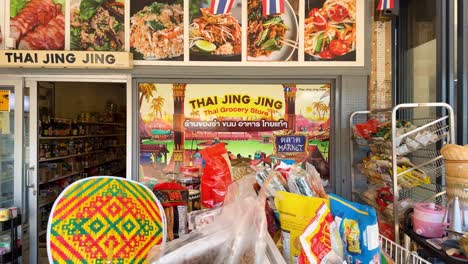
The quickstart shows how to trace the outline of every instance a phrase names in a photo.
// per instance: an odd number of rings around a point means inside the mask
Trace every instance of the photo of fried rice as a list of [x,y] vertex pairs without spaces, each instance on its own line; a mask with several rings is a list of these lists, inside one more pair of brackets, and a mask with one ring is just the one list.
[[356,40],[356,0],[328,0],[324,1],[309,1],[309,8],[306,7],[305,30],[305,39],[304,48],[306,59],[313,60],[355,60]]
[[76,0],[72,2],[70,32],[70,46],[71,50],[104,51],[122,51],[125,47],[125,22],[124,13],[125,7],[124,0]]
[[135,59],[154,60],[160,60],[181,57],[184,51],[184,39],[183,10],[182,1],[175,1],[171,4],[155,2],[132,15],[131,20],[131,24],[130,45]]

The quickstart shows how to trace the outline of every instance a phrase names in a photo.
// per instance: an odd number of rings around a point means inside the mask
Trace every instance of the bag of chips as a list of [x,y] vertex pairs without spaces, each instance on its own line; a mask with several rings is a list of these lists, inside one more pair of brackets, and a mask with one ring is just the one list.
[[376,264],[380,263],[380,250],[379,229],[377,221],[377,217],[375,209],[369,206],[352,202],[330,193],[330,205],[331,211],[335,218],[335,221],[339,228],[340,234],[344,244],[345,252],[345,260],[350,264]]

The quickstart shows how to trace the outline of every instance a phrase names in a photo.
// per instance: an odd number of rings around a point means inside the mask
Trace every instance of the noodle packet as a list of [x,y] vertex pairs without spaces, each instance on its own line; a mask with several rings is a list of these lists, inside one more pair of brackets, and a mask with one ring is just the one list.
[[302,246],[299,238],[303,233],[305,229],[316,214],[316,213],[322,204],[327,204],[329,200],[325,199],[305,196],[287,192],[280,191],[276,193],[275,204],[279,214],[281,230],[281,239],[283,256],[288,264],[297,264],[301,253]]
[[380,248],[379,229],[377,219],[377,215],[375,209],[369,206],[348,201],[334,194],[330,194],[330,205],[331,211],[335,218],[335,222],[339,228],[341,238],[345,246],[345,260],[350,264],[376,264],[380,263]]
[[[343,247],[337,226],[333,219],[333,217],[327,205],[322,202],[315,216],[300,237],[300,241],[303,249],[304,254],[301,254],[299,263],[322,264],[343,264]],[[306,259],[303,259],[305,255]]]

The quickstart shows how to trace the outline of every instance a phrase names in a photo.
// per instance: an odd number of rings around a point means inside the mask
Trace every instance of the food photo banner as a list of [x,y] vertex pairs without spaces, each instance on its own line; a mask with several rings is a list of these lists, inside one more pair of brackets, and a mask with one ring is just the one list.
[[5,7],[0,12],[0,49],[32,50],[118,52],[132,52],[135,65],[261,66],[364,66],[364,19],[365,0],[359,0],[141,0],[137,1],[123,0],[6,0]]

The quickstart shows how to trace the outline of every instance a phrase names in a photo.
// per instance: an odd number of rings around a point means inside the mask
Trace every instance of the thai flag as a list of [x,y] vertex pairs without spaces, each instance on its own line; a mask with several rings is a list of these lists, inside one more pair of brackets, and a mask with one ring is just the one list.
[[212,0],[211,4],[211,8],[210,10],[212,14],[224,14],[229,13],[232,7],[234,0]]
[[263,4],[263,16],[280,14],[284,13],[284,1],[286,0],[262,0]]
[[394,8],[394,0],[380,0],[378,6],[377,5],[377,10],[381,11],[386,9],[390,9]]

